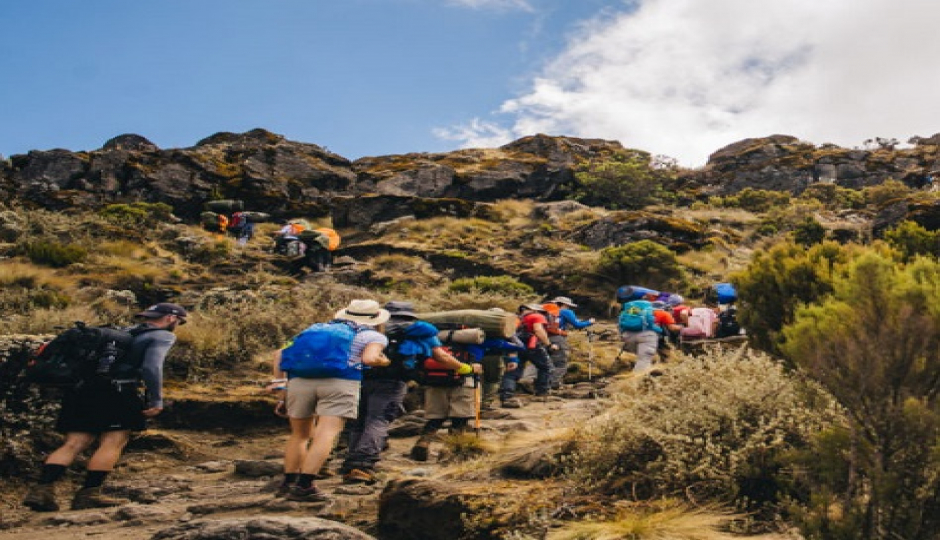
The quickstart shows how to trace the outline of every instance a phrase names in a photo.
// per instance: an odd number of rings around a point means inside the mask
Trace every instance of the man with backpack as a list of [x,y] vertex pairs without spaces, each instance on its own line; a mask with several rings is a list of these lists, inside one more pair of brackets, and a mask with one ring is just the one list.
[[[87,463],[87,472],[81,488],[75,494],[71,505],[72,509],[100,508],[123,505],[130,501],[103,495],[102,486],[123,452],[132,432],[146,430],[146,420],[159,414],[163,409],[163,365],[167,354],[177,339],[173,330],[186,322],[187,311],[175,303],[159,303],[136,315],[144,321],[128,330],[132,337],[125,353],[108,357],[111,365],[103,366],[101,357],[76,386],[65,390],[56,429],[65,434],[65,442],[46,459],[37,484],[31,486],[22,504],[36,511],[56,511],[60,508],[55,498],[54,484],[63,477],[78,455],[98,440],[98,446]],[[114,377],[103,375],[105,366]],[[140,393],[141,382],[146,389],[145,396]]]
[[657,324],[652,303],[647,300],[634,300],[625,303],[618,320],[618,325],[625,348],[635,352],[637,359],[633,369],[634,373],[641,374],[651,369],[654,356],[657,352],[661,332]]
[[350,425],[347,454],[340,470],[344,483],[376,483],[375,469],[387,441],[389,424],[401,414],[403,400],[407,390],[406,381],[410,379],[420,361],[432,357],[450,369],[466,371],[468,368],[446,350],[438,338],[438,329],[430,323],[417,320],[412,302],[390,301],[384,307],[391,315],[385,330],[389,343],[384,354],[390,361],[390,366],[374,367],[364,370],[359,405],[359,417]]
[[[559,296],[550,301],[546,306],[553,305],[557,307],[557,318],[554,324],[550,323],[548,331],[551,343],[558,347],[550,353],[553,366],[553,370],[550,385],[552,389],[559,389],[568,369],[568,360],[570,349],[567,339],[568,331],[575,329],[583,329],[589,327],[595,323],[595,319],[579,320],[572,308],[578,307],[569,297]],[[553,331],[552,327],[558,329]]]
[[351,300],[347,307],[336,312],[331,321],[312,325],[293,338],[278,356],[279,377],[273,380],[269,389],[277,390],[286,382],[286,411],[291,429],[285,452],[285,479],[277,492],[278,496],[286,495],[289,500],[301,502],[323,502],[329,499],[314,483],[347,419],[357,419],[363,366],[387,366],[391,363],[382,352],[389,340],[381,333],[383,324],[391,317],[375,300]]
[[521,406],[518,400],[513,398],[519,381],[523,374],[526,363],[531,363],[536,367],[535,390],[535,396],[545,396],[549,393],[552,368],[550,353],[559,347],[551,342],[547,330],[548,321],[543,313],[544,309],[540,304],[526,304],[519,307],[520,325],[517,335],[524,348],[519,354],[519,363],[516,367],[508,363],[500,388],[500,400],[503,408],[517,408]]

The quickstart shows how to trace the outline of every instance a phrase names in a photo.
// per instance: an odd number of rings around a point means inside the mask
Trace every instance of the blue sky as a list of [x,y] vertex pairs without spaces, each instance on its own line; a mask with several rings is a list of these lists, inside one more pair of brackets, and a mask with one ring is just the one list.
[[3,109],[0,131],[0,153],[6,156],[34,149],[92,150],[120,133],[138,133],[164,148],[189,146],[217,131],[242,132],[259,126],[298,141],[317,143],[349,158],[395,153],[451,150],[460,144],[435,135],[435,129],[465,122],[499,108],[503,101],[523,90],[527,79],[550,57],[563,49],[565,36],[579,22],[620,1],[576,0],[453,2],[431,0],[6,0],[2,14],[4,31],[0,36],[0,96]]
[[355,0],[4,0],[0,22],[0,156],[40,149],[94,150],[119,133],[139,133],[163,148],[186,147],[218,131],[242,132],[259,126],[297,141],[316,143],[349,158],[409,152],[438,152],[464,147],[492,147],[535,133],[618,140],[626,146],[675,157],[685,166],[702,166],[711,152],[741,139],[783,133],[812,142],[854,147],[873,137],[906,139],[940,133],[940,69],[934,69],[940,53],[940,3],[926,0]]

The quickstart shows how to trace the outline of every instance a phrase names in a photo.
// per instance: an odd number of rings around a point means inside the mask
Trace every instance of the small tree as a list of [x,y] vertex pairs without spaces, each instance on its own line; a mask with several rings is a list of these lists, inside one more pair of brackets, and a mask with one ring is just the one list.
[[923,227],[915,222],[905,221],[894,228],[886,231],[884,237],[886,242],[900,251],[904,261],[910,261],[917,256],[928,256],[937,257],[940,252],[940,231],[928,231]]
[[631,149],[604,160],[588,162],[575,176],[580,186],[575,195],[576,199],[586,204],[617,209],[639,209],[661,200],[664,184],[675,176],[675,166],[660,157],[655,163],[648,153]]
[[796,243],[806,247],[821,243],[825,239],[826,233],[826,229],[818,220],[813,217],[807,217],[794,229],[794,239]]
[[[811,533],[823,538],[843,538],[852,533],[856,538],[921,540],[936,539],[940,524],[940,263],[921,259],[906,267],[871,250],[846,268],[848,272],[833,279],[834,294],[823,302],[798,309],[794,322],[782,330],[785,338],[782,348],[788,358],[821,383],[846,410],[849,420],[849,437],[826,442],[839,448],[847,465],[840,476],[832,470],[812,470],[806,479],[808,492],[829,495],[807,504],[808,523],[814,524]],[[832,513],[833,504],[841,508],[841,513]]]

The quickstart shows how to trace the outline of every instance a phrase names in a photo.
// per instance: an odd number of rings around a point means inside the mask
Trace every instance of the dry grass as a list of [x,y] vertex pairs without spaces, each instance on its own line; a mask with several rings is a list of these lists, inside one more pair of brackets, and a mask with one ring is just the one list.
[[552,532],[546,537],[550,540],[729,540],[737,537],[725,531],[735,516],[715,510],[693,509],[673,501],[667,500],[653,503],[637,504],[622,504],[615,518],[607,521],[589,522],[579,522],[567,524],[560,530]]

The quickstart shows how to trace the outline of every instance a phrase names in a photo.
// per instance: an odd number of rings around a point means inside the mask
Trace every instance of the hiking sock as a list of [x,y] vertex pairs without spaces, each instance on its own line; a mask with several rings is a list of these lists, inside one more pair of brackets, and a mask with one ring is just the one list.
[[297,478],[296,485],[301,488],[305,489],[309,489],[312,485],[315,478],[315,474],[300,473]]
[[285,473],[284,476],[283,485],[293,485],[297,483],[300,473]]
[[64,465],[54,464],[43,464],[38,482],[40,484],[51,484],[57,481],[63,477],[68,467]]
[[88,470],[81,489],[101,487],[111,471],[98,471]]
[[458,434],[466,431],[469,423],[469,418],[462,417],[460,418],[451,418],[451,428],[452,432]]
[[429,435],[437,433],[443,426],[446,419],[431,419],[426,422],[423,428],[421,434],[424,435]]

